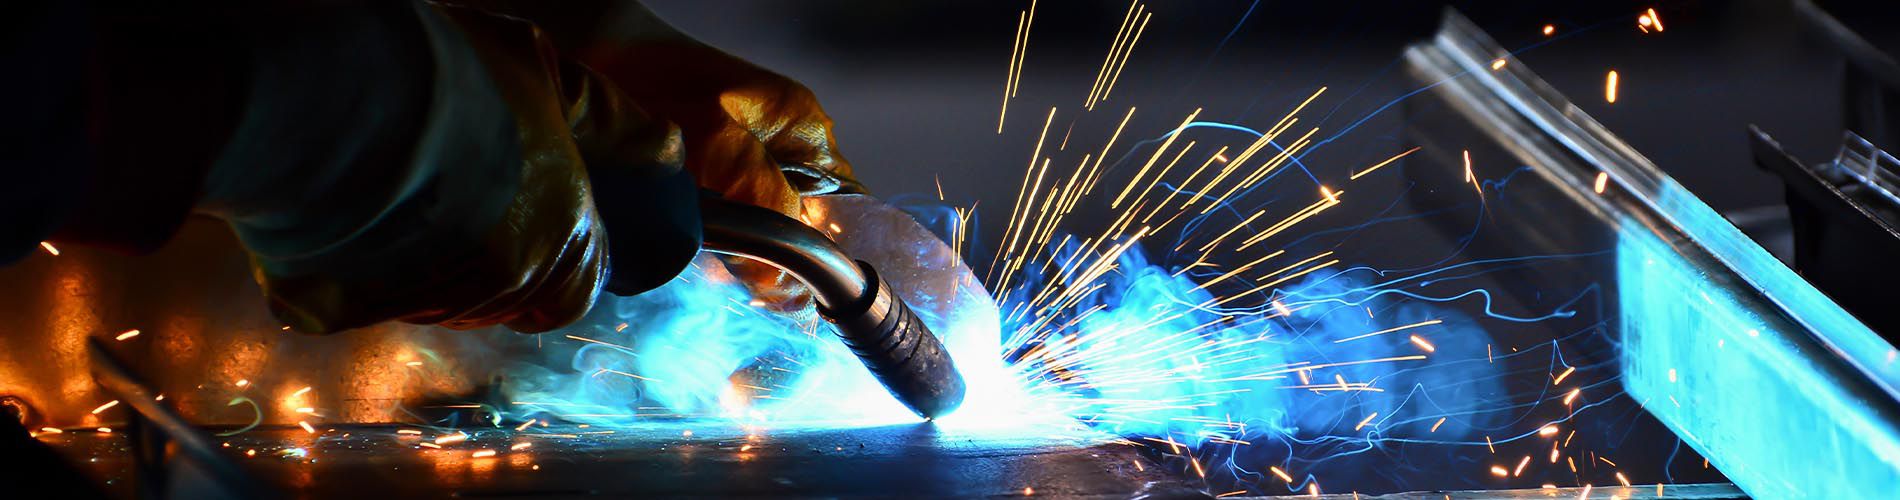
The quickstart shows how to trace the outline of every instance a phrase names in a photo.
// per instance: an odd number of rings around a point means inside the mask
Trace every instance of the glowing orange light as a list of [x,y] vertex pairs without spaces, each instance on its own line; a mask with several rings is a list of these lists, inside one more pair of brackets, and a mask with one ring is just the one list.
[[1612,70],[1607,73],[1605,87],[1605,98],[1607,103],[1615,103],[1617,100],[1619,75],[1617,71]]
[[1421,349],[1429,353],[1431,352],[1435,352],[1435,346],[1415,334],[1410,336],[1410,341]]
[[119,404],[119,400],[112,400],[93,409],[91,413],[96,415]]

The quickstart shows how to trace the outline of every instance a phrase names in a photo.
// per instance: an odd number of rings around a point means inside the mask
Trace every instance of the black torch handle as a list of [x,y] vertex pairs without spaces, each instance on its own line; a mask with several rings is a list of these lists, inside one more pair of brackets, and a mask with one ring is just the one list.
[[839,336],[890,392],[922,417],[933,418],[950,413],[959,406],[965,394],[965,384],[945,347],[905,302],[896,296],[888,283],[879,278],[870,264],[859,261],[859,265],[874,286],[865,307],[853,310],[836,310],[820,306],[819,313],[837,326]]

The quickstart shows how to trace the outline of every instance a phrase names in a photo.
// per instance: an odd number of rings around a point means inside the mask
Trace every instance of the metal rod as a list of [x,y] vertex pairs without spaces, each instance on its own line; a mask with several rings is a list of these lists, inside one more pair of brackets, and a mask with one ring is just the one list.
[[[181,415],[156,401],[156,395],[113,354],[99,338],[87,337],[93,377],[100,386],[136,411],[136,418],[149,425],[140,425],[140,433],[160,432],[200,466],[202,470],[234,496],[240,498],[261,498],[269,496],[229,457],[219,452],[217,446]],[[162,471],[165,467],[153,467]]]
[[840,311],[866,299],[869,279],[853,259],[834,242],[823,234],[791,218],[763,208],[735,203],[708,195],[702,198],[701,209],[704,222],[704,249],[712,252],[749,258],[775,266],[789,273],[808,287],[820,307]]

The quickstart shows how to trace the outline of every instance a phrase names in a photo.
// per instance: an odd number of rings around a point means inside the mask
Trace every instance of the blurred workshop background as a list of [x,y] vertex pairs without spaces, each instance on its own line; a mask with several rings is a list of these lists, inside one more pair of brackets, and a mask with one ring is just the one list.
[[[648,0],[649,6],[685,32],[808,84],[835,118],[841,146],[863,180],[881,195],[935,193],[937,181],[951,201],[1005,203],[1014,193],[1047,106],[1080,108],[1128,4],[1121,2],[1047,0],[1039,9],[1019,88],[1001,135],[996,132],[1017,15],[1029,2],[896,2],[736,0],[732,1]],[[1824,43],[1803,34],[1789,1],[1450,2],[1561,92],[1720,212],[1742,218],[1777,217],[1783,188],[1774,176],[1752,165],[1746,127],[1757,124],[1797,157],[1814,161],[1833,157],[1842,133],[1839,95],[1842,59]],[[1186,112],[1203,107],[1202,119],[1265,127],[1320,86],[1330,86],[1322,134],[1352,130],[1314,153],[1307,164],[1343,172],[1382,158],[1395,148],[1403,113],[1390,104],[1417,87],[1398,73],[1404,45],[1430,37],[1445,3],[1408,1],[1324,2],[1222,0],[1157,3],[1146,7],[1155,14],[1110,98],[1090,113],[1120,115],[1129,105],[1141,108],[1129,126],[1131,135],[1160,136]],[[1876,29],[1894,10],[1871,2],[1818,2],[1878,46],[1900,41],[1900,30]],[[1095,117],[1069,133],[1098,144],[1116,117]],[[1644,8],[1656,8],[1667,24],[1661,33],[1641,33],[1633,20]],[[1612,69],[1620,75],[1620,98],[1612,105],[1602,99],[1605,74]]]

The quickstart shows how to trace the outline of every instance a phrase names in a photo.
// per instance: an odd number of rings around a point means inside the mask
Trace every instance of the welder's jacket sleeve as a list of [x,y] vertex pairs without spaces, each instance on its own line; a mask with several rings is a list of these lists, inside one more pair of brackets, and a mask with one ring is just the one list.
[[[588,164],[689,195],[629,197],[657,216],[624,227],[681,264],[697,250],[697,221],[675,216],[692,212],[691,185],[665,185],[664,179],[682,179],[678,130],[639,109],[584,67],[560,61],[532,24],[459,8],[411,2],[291,2],[283,6],[156,16],[127,12],[129,28],[110,32],[151,34],[151,40],[105,39],[100,51],[113,64],[93,95],[61,93],[62,103],[34,110],[68,129],[50,128],[56,141],[22,146],[28,159],[58,158],[57,146],[98,154],[47,164],[11,163],[3,196],[36,204],[0,230],[0,263],[11,262],[47,239],[147,251],[161,244],[193,212],[226,220],[251,254],[253,269],[279,318],[305,332],[332,332],[392,319],[470,328],[503,323],[519,331],[546,331],[580,318],[609,278],[607,238],[590,191]],[[641,273],[642,261],[617,262],[627,276],[670,277],[677,268]],[[100,76],[96,68],[53,67],[79,84]],[[196,29],[220,35],[166,39]],[[181,91],[182,96],[145,90],[153,86]],[[58,67],[62,60],[50,56],[36,62]],[[74,106],[97,116],[74,117]]]

